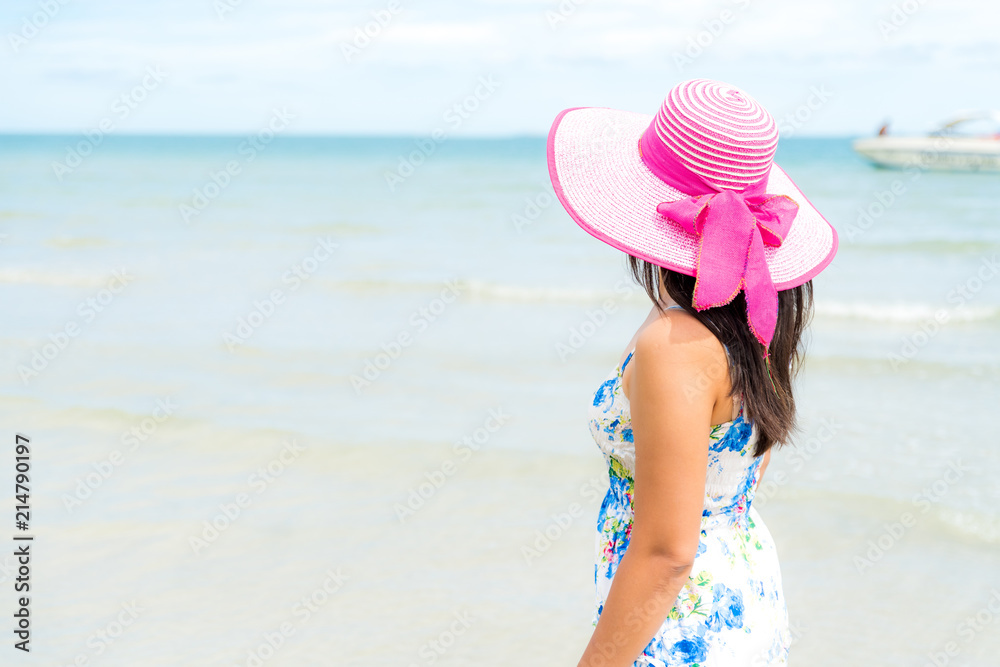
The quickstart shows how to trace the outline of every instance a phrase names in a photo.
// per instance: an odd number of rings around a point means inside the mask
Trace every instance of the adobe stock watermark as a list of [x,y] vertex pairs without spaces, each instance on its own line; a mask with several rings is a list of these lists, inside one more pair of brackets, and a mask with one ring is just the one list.
[[578,503],[574,502],[569,504],[565,511],[550,515],[550,521],[543,530],[535,530],[536,537],[530,546],[526,545],[521,547],[521,552],[526,564],[530,566],[532,562],[550,549],[553,544],[559,540],[575,521],[582,516],[582,506]]
[[243,515],[246,509],[252,506],[254,499],[266,491],[306,449],[294,439],[286,439],[277,455],[248,476],[246,483],[250,490],[236,494],[231,501],[220,503],[218,507],[219,511],[209,519],[204,520],[199,534],[189,536],[188,543],[195,556],[199,555],[211,545]]
[[[395,192],[396,188],[416,172],[449,136],[449,130],[441,127],[434,128],[428,137],[415,139],[415,149],[408,154],[399,156],[396,170],[383,172],[390,193]],[[502,84],[491,75],[479,77],[477,84],[472,92],[446,110],[442,115],[442,119],[451,131],[457,130],[479,110],[484,102],[490,98]]]
[[16,32],[9,32],[7,36],[10,45],[15,54],[19,52],[22,47],[35,37],[59,14],[61,10],[70,0],[39,0],[37,4],[39,9],[31,14],[22,17],[20,29]]
[[[719,11],[716,17],[703,21],[702,25],[704,29],[688,37],[686,47],[681,51],[674,52],[673,57],[674,62],[680,72],[700,58],[726,31],[728,27],[738,19],[738,12],[726,8]],[[741,10],[746,10],[751,4],[752,0],[729,0],[729,4],[736,5]]]
[[446,459],[441,465],[425,474],[426,481],[410,488],[405,503],[394,503],[394,510],[400,523],[411,517],[427,503],[461,467],[461,463],[467,462],[471,457],[490,441],[492,437],[510,418],[501,407],[491,409],[482,425],[453,443],[452,450],[456,457]]
[[[531,544],[522,545],[520,551],[526,565],[530,566],[553,546],[570,528],[576,520],[583,516],[583,506],[578,502],[571,502],[564,511],[555,513],[550,515],[550,520],[544,528],[536,530]],[[591,478],[582,484],[579,490],[581,496],[590,501],[598,500],[601,496],[603,478]]]
[[902,0],[904,1],[893,4],[889,16],[878,20],[877,26],[884,41],[888,41],[891,35],[898,31],[909,22],[912,17],[926,4],[928,0]]
[[172,417],[178,406],[169,397],[156,400],[156,405],[150,415],[121,434],[120,442],[126,449],[114,449],[104,459],[91,464],[93,471],[77,479],[73,492],[62,494],[61,499],[67,512],[71,514],[93,495],[126,461],[129,455],[134,454],[144,442],[155,434],[161,425]]
[[[873,200],[866,207],[858,207],[858,217],[855,223],[849,225],[845,231],[849,241],[853,241],[871,228],[895,203],[901,197],[908,191],[908,184],[901,179],[894,179],[887,189],[879,191],[873,193]],[[916,171],[911,176],[911,180],[916,180],[922,172]]]
[[601,122],[600,131],[588,140],[580,155],[585,159],[598,160],[613,152],[623,141],[631,141],[630,129],[618,115],[611,115]]
[[423,665],[432,665],[449,651],[457,641],[472,625],[474,618],[468,611],[457,610],[453,614],[455,620],[450,623],[448,627],[440,632],[434,637],[423,643],[418,651],[420,662],[411,662],[407,667],[419,667]]
[[581,323],[570,328],[568,337],[555,343],[555,350],[560,360],[564,363],[586,345],[589,340],[606,325],[612,315],[618,312],[620,305],[618,300],[629,296],[635,289],[633,284],[625,280],[619,280],[614,287],[614,292],[618,297],[604,299],[599,308],[589,309],[585,312],[586,317]]
[[908,192],[912,184],[921,178],[941,153],[953,145],[955,139],[948,137],[936,137],[931,150],[921,152],[920,156],[905,166],[903,170],[908,176],[908,182],[902,178],[894,179],[888,188],[873,193],[873,200],[866,206],[857,208],[858,217],[855,222],[848,225],[845,231],[848,240],[852,242],[864,234]]
[[89,635],[85,642],[86,650],[80,651],[65,667],[77,667],[89,665],[91,659],[100,657],[114,645],[130,627],[134,625],[141,613],[146,611],[144,607],[140,607],[135,600],[121,604],[119,611],[115,613],[112,619]]
[[341,568],[325,570],[322,582],[311,592],[292,605],[290,612],[292,618],[282,622],[272,630],[262,634],[260,642],[254,647],[247,650],[245,658],[242,663],[237,663],[245,667],[261,667],[271,660],[300,627],[306,623],[325,606],[336,593],[340,591],[350,577],[342,573]]
[[19,564],[16,559],[12,557],[11,552],[9,552],[3,556],[3,561],[0,565],[0,584],[6,583],[8,580],[13,581],[18,574]]
[[453,279],[446,282],[438,296],[412,313],[408,321],[410,328],[401,330],[393,339],[380,345],[381,351],[372,357],[365,359],[364,367],[360,374],[352,374],[349,380],[356,394],[360,394],[363,389],[368,387],[382,375],[402,353],[404,349],[413,344],[417,337],[429,328],[447,309],[450,304],[456,301],[461,292],[462,287],[457,280]]
[[[671,595],[662,587],[652,587],[645,602],[631,608],[624,618],[625,626],[630,632],[618,631],[595,646],[594,655],[589,664],[601,665],[606,663],[624,643],[631,634],[654,619],[663,619],[676,603],[677,595]],[[685,642],[686,646],[676,645],[672,658],[681,660],[688,664],[702,664],[706,651],[704,643]]]
[[[821,418],[819,427],[813,435],[803,442],[800,447],[797,443],[786,461],[793,473],[797,473],[830,442],[834,440],[837,435],[843,428],[843,424],[838,423],[835,419]],[[785,470],[781,469],[773,472],[767,480],[759,481],[754,496],[754,503],[758,506],[766,505],[767,501],[774,497],[780,489],[792,480]]]
[[946,309],[938,309],[933,316],[925,320],[916,331],[902,338],[901,346],[898,351],[889,353],[887,357],[892,371],[898,371],[900,367],[908,363],[940,332],[941,328],[951,320],[951,313]]
[[194,188],[191,199],[178,204],[179,215],[185,224],[189,224],[192,218],[199,215],[230,186],[234,178],[241,174],[244,167],[254,161],[278,135],[285,131],[296,117],[286,109],[272,109],[272,114],[264,128],[249,136],[237,146],[237,153],[242,159],[229,160],[223,167],[209,173],[209,179],[200,186]]
[[[782,647],[772,645],[757,655],[751,663],[751,667],[769,667],[781,659],[782,662],[785,651]],[[791,621],[788,626],[789,640],[789,649],[798,643],[805,634],[803,626],[797,625],[795,621]]]
[[990,258],[984,257],[974,274],[948,292],[945,299],[956,307],[951,310],[942,308],[936,311],[933,316],[925,320],[916,331],[902,338],[901,345],[897,351],[888,354],[888,359],[894,372],[917,356],[951,319],[954,313],[962,308],[978,294],[984,287],[1000,273],[1000,258],[995,254]]
[[590,0],[559,0],[558,4],[555,10],[546,10],[545,17],[549,25],[550,29],[555,30],[562,24],[566,22],[577,10],[581,6],[587,3]]
[[355,26],[353,33],[353,39],[349,42],[340,42],[340,49],[345,60],[349,65],[356,58],[377,38],[386,30],[402,8],[400,0],[389,0],[384,9],[379,9],[371,13],[372,19],[361,26]]
[[106,310],[134,278],[123,268],[112,272],[112,276],[105,287],[92,296],[85,299],[78,304],[76,311],[81,321],[74,319],[69,320],[58,330],[47,335],[50,341],[31,351],[30,362],[17,365],[17,371],[23,386],[27,386],[31,380],[38,377],[69,345],[71,340],[80,335],[87,325],[91,324],[99,314]]
[[975,273],[964,281],[958,284],[945,296],[948,303],[954,304],[955,309],[963,308],[969,301],[973,300],[983,287],[1000,273],[1000,257],[994,253],[991,258],[983,257]]
[[295,292],[321,268],[332,256],[335,249],[340,246],[328,237],[317,237],[316,242],[309,254],[292,265],[281,277],[281,283],[288,287],[272,289],[264,299],[255,300],[249,313],[239,319],[232,332],[224,332],[223,340],[230,352],[235,352],[238,347],[246,343],[263,324],[272,318],[277,311],[285,302],[288,295]]
[[[955,634],[958,638],[964,641],[965,648],[979,635],[989,629],[1000,616],[1000,591],[993,587],[990,591],[990,596],[984,605],[973,614],[968,616],[956,625]],[[940,650],[928,652],[924,667],[946,667],[952,663],[952,659],[960,656],[964,647],[957,639],[951,639],[944,643]]]
[[[917,524],[919,516],[913,512],[902,512],[897,521],[883,525],[883,531],[877,538],[868,540],[867,550],[854,556],[853,562],[858,573],[862,575],[884,557],[885,554],[903,538],[907,531]],[[960,459],[951,460],[942,476],[916,494],[910,503],[923,515],[930,511],[933,505],[941,501],[950,491],[953,486],[963,479],[965,473],[973,469],[964,465]]]
[[824,107],[829,100],[833,97],[834,93],[828,90],[825,84],[810,86],[808,95],[803,103],[778,120],[779,132],[783,138],[788,138],[793,136],[813,118],[814,114]]
[[92,154],[108,135],[112,134],[142,103],[146,101],[151,93],[158,88],[167,76],[159,65],[145,67],[145,75],[138,84],[115,98],[110,107],[110,114],[100,119],[94,128],[83,132],[83,138],[71,146],[67,146],[63,161],[52,161],[51,166],[54,174],[60,182],[82,164],[85,158]]
[[243,3],[243,0],[215,0],[213,5],[216,15],[219,20],[223,21]]
[[690,402],[694,402],[702,397],[714,386],[721,380],[728,377],[730,372],[728,359],[724,357],[715,361],[703,369],[694,377],[685,382],[683,390],[686,399]]
[[533,196],[525,196],[525,206],[520,213],[511,214],[511,220],[517,233],[521,234],[524,228],[534,224],[544,210],[550,207],[556,198],[547,190],[542,190]]

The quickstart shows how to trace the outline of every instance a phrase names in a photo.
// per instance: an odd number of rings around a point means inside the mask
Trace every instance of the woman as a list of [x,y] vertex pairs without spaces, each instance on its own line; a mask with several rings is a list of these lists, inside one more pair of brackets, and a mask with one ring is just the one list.
[[595,631],[580,661],[580,666],[689,665],[728,667],[785,664],[790,640],[775,544],[751,502],[773,446],[787,441],[796,421],[791,381],[801,356],[800,338],[812,308],[811,279],[831,262],[837,247],[836,233],[773,160],[778,134],[774,119],[751,97],[726,83],[694,79],[672,88],[656,116],[599,108],[572,108],[558,115],[548,137],[548,163],[554,189],[567,212],[589,233],[628,254],[632,273],[654,302],[651,313],[630,342],[624,358],[597,391],[590,412],[590,427],[609,467],[610,486],[598,516]]

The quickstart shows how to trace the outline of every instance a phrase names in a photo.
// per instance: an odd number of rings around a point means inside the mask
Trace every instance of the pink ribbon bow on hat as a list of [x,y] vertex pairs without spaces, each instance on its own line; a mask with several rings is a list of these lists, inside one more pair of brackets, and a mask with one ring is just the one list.
[[764,254],[764,246],[780,247],[798,211],[798,204],[785,195],[752,194],[725,190],[713,194],[697,195],[673,202],[662,203],[657,206],[657,211],[698,237],[698,261],[693,305],[698,310],[726,305],[743,289],[746,299],[748,323],[755,336],[767,349],[775,332],[778,310],[778,298]]
[[778,311],[778,297],[764,253],[764,246],[779,247],[787,235],[798,212],[798,204],[788,196],[765,194],[769,171],[758,181],[739,191],[719,187],[709,183],[689,169],[662,143],[654,140],[656,130],[652,127],[640,138],[640,157],[656,176],[676,189],[692,195],[676,201],[659,203],[656,211],[698,238],[698,252],[693,307],[700,310],[728,304],[742,289],[745,293],[749,329],[765,348],[765,359],[776,327]]

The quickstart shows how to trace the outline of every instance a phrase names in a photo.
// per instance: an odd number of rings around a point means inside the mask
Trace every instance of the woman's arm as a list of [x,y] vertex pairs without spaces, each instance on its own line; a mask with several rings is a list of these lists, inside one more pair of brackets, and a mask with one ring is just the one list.
[[763,460],[760,467],[760,471],[758,476],[757,487],[759,488],[760,483],[769,464],[771,453],[770,448],[763,456]]
[[704,500],[711,418],[718,391],[717,382],[705,382],[707,370],[725,353],[716,339],[695,319],[680,314],[662,317],[641,331],[633,356],[629,395],[636,459],[634,498],[634,517],[629,544],[617,570],[601,615],[579,666],[625,667],[632,665],[670,612],[690,572],[697,551]]

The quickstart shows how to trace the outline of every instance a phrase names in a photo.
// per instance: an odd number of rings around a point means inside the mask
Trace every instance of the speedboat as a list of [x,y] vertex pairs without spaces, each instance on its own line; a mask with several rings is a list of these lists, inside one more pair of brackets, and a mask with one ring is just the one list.
[[993,110],[963,114],[944,124],[937,130],[925,136],[893,136],[888,133],[888,126],[883,126],[877,137],[854,140],[853,149],[877,166],[888,168],[912,168],[957,171],[1000,171],[1000,111]]

